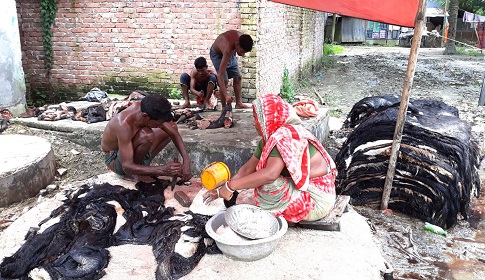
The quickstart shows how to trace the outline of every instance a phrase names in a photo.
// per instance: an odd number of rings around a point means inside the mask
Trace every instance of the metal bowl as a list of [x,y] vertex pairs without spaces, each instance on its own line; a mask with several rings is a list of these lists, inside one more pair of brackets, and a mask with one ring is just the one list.
[[281,217],[276,218],[278,225],[278,229],[276,233],[267,238],[253,240],[242,237],[233,232],[235,236],[234,238],[226,238],[226,236],[220,234],[220,229],[224,227],[227,231],[231,230],[225,219],[225,212],[221,211],[209,219],[205,226],[206,231],[211,238],[215,241],[218,247],[226,257],[241,261],[255,261],[266,257],[272,253],[276,247],[279,241],[287,231],[288,225],[285,219]]
[[251,239],[258,239],[270,237],[278,231],[278,222],[274,215],[256,206],[248,204],[238,204],[240,205],[235,205],[227,209],[225,213],[225,220],[232,230],[245,237]]

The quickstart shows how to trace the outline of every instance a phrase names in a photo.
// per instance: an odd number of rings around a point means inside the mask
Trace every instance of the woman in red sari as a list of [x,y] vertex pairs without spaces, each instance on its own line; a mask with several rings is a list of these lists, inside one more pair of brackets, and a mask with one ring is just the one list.
[[293,107],[277,95],[269,94],[260,97],[253,101],[254,125],[262,139],[251,157],[225,185],[206,194],[205,198],[210,201],[220,196],[229,201],[235,190],[254,189],[255,204],[277,216],[283,216],[287,221],[295,223],[303,220],[312,221],[320,219],[327,215],[335,202],[335,180],[337,173],[335,163],[316,137],[303,127]]

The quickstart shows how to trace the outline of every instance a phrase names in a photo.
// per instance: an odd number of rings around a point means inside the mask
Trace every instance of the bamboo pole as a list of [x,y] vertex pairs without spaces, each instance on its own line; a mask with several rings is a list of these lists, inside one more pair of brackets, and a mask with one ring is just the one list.
[[402,138],[403,129],[407,111],[410,92],[412,86],[417,58],[419,48],[421,43],[421,39],[425,23],[425,13],[427,4],[427,0],[419,0],[418,9],[416,15],[414,27],[414,33],[412,41],[410,53],[408,61],[408,65],[405,77],[401,100],[393,138],[393,141],[389,163],[384,185],[381,204],[381,210],[387,209],[392,187],[392,183],[395,173],[396,164]]

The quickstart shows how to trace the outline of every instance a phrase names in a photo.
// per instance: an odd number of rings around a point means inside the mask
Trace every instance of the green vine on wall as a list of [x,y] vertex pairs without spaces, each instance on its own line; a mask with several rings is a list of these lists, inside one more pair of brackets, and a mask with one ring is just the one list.
[[41,5],[42,27],[43,46],[44,54],[44,63],[45,67],[49,75],[52,69],[53,63],[53,50],[51,36],[52,38],[52,33],[51,28],[55,21],[55,17],[57,9],[57,0],[42,0]]

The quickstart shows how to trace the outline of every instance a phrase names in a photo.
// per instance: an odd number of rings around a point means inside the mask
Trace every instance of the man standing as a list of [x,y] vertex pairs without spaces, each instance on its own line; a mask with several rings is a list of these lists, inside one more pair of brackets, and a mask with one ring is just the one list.
[[182,92],[185,102],[182,108],[190,107],[189,92],[196,96],[197,104],[204,104],[204,108],[208,109],[212,109],[216,104],[210,104],[211,97],[215,90],[217,85],[217,73],[213,69],[209,69],[207,63],[206,59],[203,57],[198,57],[194,63],[195,68],[190,71],[190,75],[186,73],[182,73],[180,77],[180,81]]
[[[186,151],[185,146],[174,121],[172,115],[170,102],[162,96],[157,94],[150,94],[145,97],[139,102],[134,102],[128,107],[111,118],[104,131],[101,143],[101,147],[104,153],[105,162],[109,169],[120,175],[130,175],[136,180],[140,180],[139,175],[145,178],[148,176],[181,176],[183,181],[188,181],[191,177],[190,160]],[[161,166],[150,166],[151,160],[172,140],[183,159],[183,164],[176,162],[171,162]]]
[[227,94],[227,87],[228,79],[233,79],[233,85],[236,101],[235,108],[250,108],[251,106],[242,103],[241,95],[242,85],[242,76],[239,70],[238,61],[235,55],[244,56],[248,52],[252,50],[253,44],[253,40],[250,35],[244,34],[235,30],[230,30],[219,35],[214,42],[210,50],[210,58],[217,72],[217,79],[219,86],[220,97],[223,109],[231,100]]

